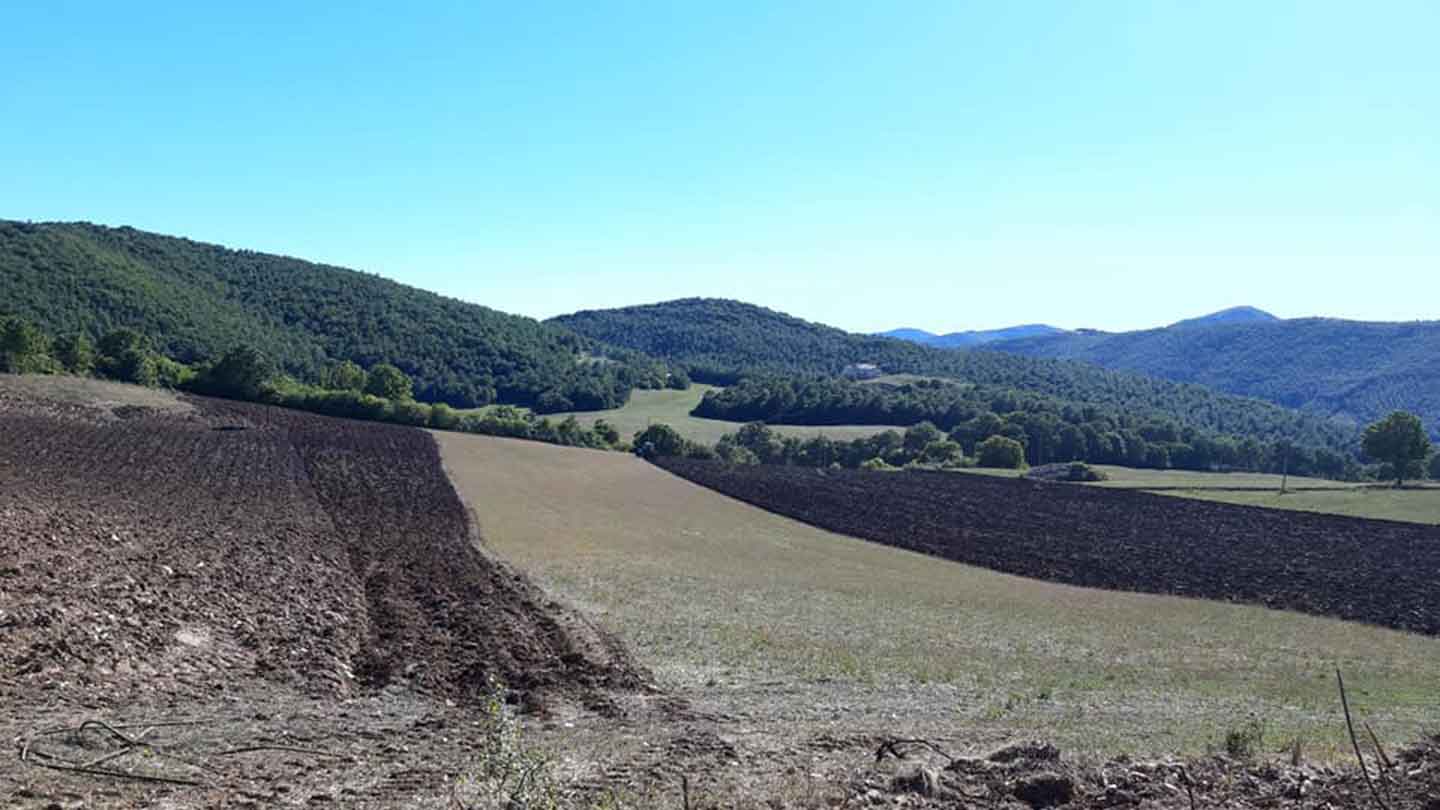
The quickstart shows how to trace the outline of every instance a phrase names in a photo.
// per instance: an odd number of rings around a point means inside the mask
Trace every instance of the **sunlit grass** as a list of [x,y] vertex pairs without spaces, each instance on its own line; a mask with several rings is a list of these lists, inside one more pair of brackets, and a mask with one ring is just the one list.
[[1440,723],[1432,688],[1440,677],[1440,640],[1355,624],[1229,604],[1074,588],[1008,576],[820,531],[715,494],[626,456],[451,434],[439,436],[457,485],[478,511],[488,544],[619,633],[667,685],[758,721],[770,715],[858,731],[912,727],[928,733],[952,733],[961,727],[974,741],[1036,735],[1096,753],[1206,750],[1252,715],[1263,719],[1277,751],[1298,735],[1312,753],[1340,754],[1343,750],[1332,668],[1342,666],[1364,711],[1385,737],[1399,744]]

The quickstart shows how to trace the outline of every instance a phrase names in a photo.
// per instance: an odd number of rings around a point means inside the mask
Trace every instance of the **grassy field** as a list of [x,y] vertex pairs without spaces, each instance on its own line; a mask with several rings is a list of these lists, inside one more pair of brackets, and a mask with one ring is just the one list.
[[18,394],[72,404],[78,404],[110,409],[124,406],[139,407],[170,412],[189,412],[191,407],[180,400],[174,392],[108,381],[62,375],[0,375],[0,389]]
[[1299,736],[1310,756],[1341,758],[1346,753],[1333,669],[1341,666],[1363,713],[1386,739],[1401,743],[1440,723],[1433,690],[1440,675],[1440,640],[1300,615],[1209,602],[1081,589],[1011,577],[827,533],[704,490],[628,456],[457,434],[436,434],[458,489],[476,510],[487,545],[620,634],[666,686],[725,718],[734,733],[809,735],[901,734],[947,739],[957,748],[982,749],[1008,740],[1041,737],[1096,754],[1198,752],[1220,745],[1226,733],[1256,719],[1266,726],[1265,748],[1278,751]]
[[1164,494],[1264,507],[1318,512],[1351,516],[1433,524],[1440,524],[1440,487],[1395,489],[1378,487],[1367,487],[1340,491],[1295,491],[1282,495],[1275,491],[1236,492],[1193,489],[1162,492]]
[[[1254,473],[1211,473],[1174,470],[1147,470],[1105,465],[1093,465],[1110,476],[1108,480],[1090,486],[1148,490],[1161,494],[1254,506],[1440,525],[1440,486],[1423,484],[1399,490],[1372,484],[1358,484],[1293,476],[1288,479],[1286,494],[1280,494],[1281,475]],[[962,472],[1003,477],[1015,477],[1021,473],[1010,470],[971,468]]]
[[[552,420],[573,416],[586,426],[601,418],[615,426],[625,440],[654,423],[666,423],[689,439],[713,446],[725,433],[733,433],[741,427],[739,423],[692,417],[690,413],[713,386],[694,384],[687,390],[634,391],[626,405],[618,409],[552,415]],[[903,427],[870,426],[866,425],[813,427],[773,425],[774,432],[789,436],[811,437],[822,435],[835,439],[846,440],[867,436],[889,429],[904,431]]]

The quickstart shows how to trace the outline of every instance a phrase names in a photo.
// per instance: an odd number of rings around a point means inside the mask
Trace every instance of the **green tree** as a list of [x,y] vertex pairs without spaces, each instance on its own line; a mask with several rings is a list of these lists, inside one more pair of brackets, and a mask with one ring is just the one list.
[[635,453],[644,458],[650,458],[686,455],[687,442],[675,429],[666,424],[651,424],[646,429],[635,434],[633,444]]
[[275,368],[268,358],[256,349],[249,346],[240,346],[230,350],[205,374],[205,387],[213,393],[245,400],[254,400],[259,398],[262,386],[274,376]]
[[764,464],[775,464],[784,463],[784,443],[764,422],[752,422],[744,425],[734,435],[734,444],[749,450]]
[[364,392],[367,381],[366,372],[357,363],[347,360],[342,362],[330,370],[325,381],[326,387],[332,390],[343,390]]
[[945,439],[946,435],[932,423],[928,421],[923,421],[908,428],[904,435],[904,447],[911,455],[919,455],[928,445]]
[[443,403],[436,403],[431,408],[430,427],[441,430],[455,430],[459,423],[459,417],[451,407]]
[[1390,464],[1396,479],[1396,486],[1400,488],[1406,475],[1413,476],[1417,468],[1430,453],[1431,445],[1418,416],[1402,411],[1395,411],[1383,419],[1368,426],[1363,434],[1363,450],[1370,458]]
[[621,438],[617,429],[604,419],[597,419],[592,426],[591,430],[598,437],[608,446],[613,446],[619,443]]
[[159,382],[159,367],[155,354],[133,347],[124,351],[107,365],[107,372],[118,380],[148,387],[155,387]]
[[48,370],[51,365],[48,353],[48,340],[44,334],[30,322],[16,318],[0,320],[0,371],[17,374],[34,373]]
[[118,360],[127,353],[136,351],[148,353],[150,349],[149,339],[133,329],[122,328],[111,331],[103,336],[98,344],[99,352],[102,357]]
[[946,466],[951,466],[960,464],[964,460],[963,449],[959,443],[947,440],[933,441],[925,447],[920,454],[919,459],[922,463]]
[[94,371],[97,359],[95,346],[84,333],[62,337],[54,343],[54,357],[67,372],[82,376],[89,375]]
[[1024,446],[1018,441],[1002,436],[996,435],[986,439],[977,446],[978,465],[982,467],[988,467],[1010,469],[1021,469],[1024,464]]
[[364,393],[398,402],[409,400],[413,397],[413,385],[410,377],[394,365],[386,363],[381,363],[371,368],[367,376]]

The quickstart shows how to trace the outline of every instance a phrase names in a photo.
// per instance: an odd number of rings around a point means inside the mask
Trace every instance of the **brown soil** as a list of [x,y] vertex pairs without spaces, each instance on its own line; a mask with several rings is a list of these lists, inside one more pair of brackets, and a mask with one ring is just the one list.
[[239,403],[194,398],[191,411],[85,405],[0,391],[0,701],[12,737],[40,728],[26,718],[173,716],[182,706],[228,717],[230,706],[310,698],[339,705],[376,695],[415,694],[445,708],[466,706],[499,680],[532,710],[558,702],[614,712],[613,695],[645,690],[647,680],[613,639],[553,602],[521,575],[487,556],[475,543],[471,523],[440,465],[434,441],[424,431],[328,418]]
[[729,496],[824,529],[1012,574],[1080,586],[1234,601],[1364,622],[1431,635],[1440,634],[1440,605],[1432,573],[1440,568],[1440,529],[1423,525],[1250,507],[1162,496],[1141,492],[938,472],[885,473],[772,466],[747,467],[679,459],[660,459],[663,468]]

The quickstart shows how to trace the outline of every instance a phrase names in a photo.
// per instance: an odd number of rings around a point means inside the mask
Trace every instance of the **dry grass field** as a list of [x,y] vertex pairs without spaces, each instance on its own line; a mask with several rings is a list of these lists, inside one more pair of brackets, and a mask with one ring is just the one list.
[[462,495],[481,516],[485,543],[622,636],[665,685],[721,718],[727,734],[813,740],[818,735],[918,734],[948,740],[956,748],[983,749],[1004,741],[1037,736],[1098,755],[1128,752],[1201,752],[1221,746],[1226,733],[1257,721],[1265,728],[1264,749],[1279,751],[1298,737],[1311,757],[1343,757],[1343,723],[1334,686],[1334,666],[1343,667],[1355,702],[1384,739],[1408,741],[1440,723],[1433,685],[1440,679],[1440,640],[1353,624],[1227,604],[1083,589],[1020,579],[832,534],[741,504],[623,455],[456,434],[437,434],[446,465]]

